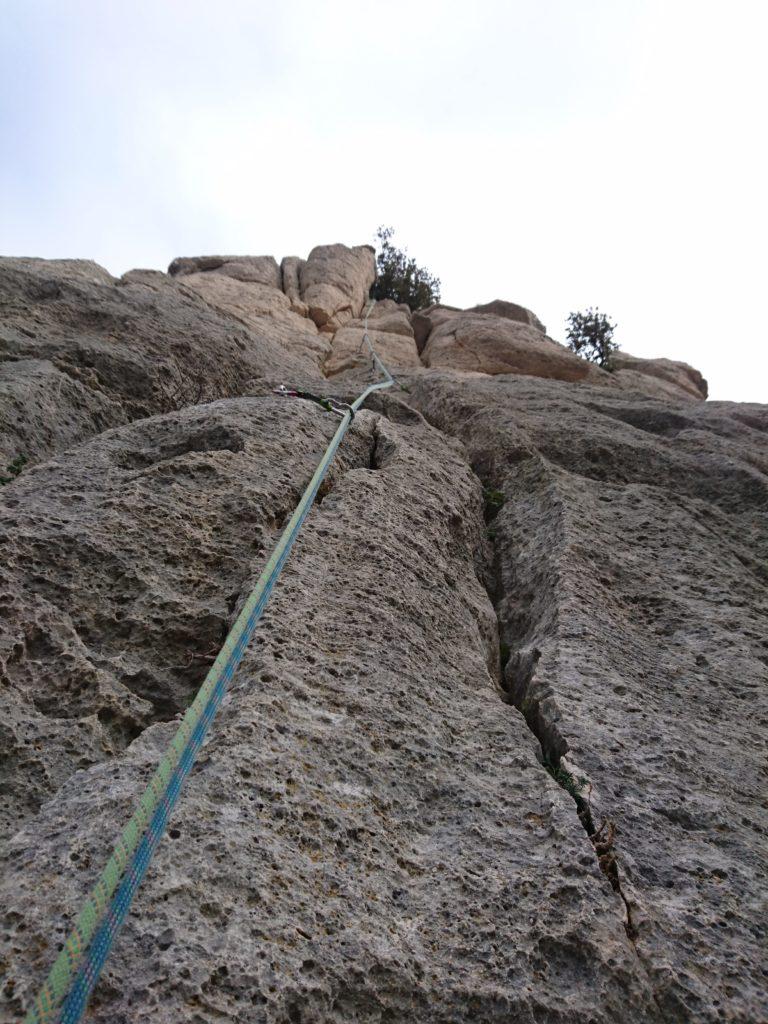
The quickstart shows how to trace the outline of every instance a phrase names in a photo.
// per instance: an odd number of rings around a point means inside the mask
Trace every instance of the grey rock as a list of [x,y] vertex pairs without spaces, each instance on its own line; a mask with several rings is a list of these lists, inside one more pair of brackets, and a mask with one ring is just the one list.
[[656,359],[647,359],[634,356],[618,350],[611,358],[616,377],[624,388],[641,390],[656,398],[691,398],[695,400],[707,399],[708,390],[707,383],[699,371],[685,363],[662,358]]
[[214,272],[241,281],[259,284],[280,290],[282,285],[281,270],[273,256],[202,256],[189,258],[180,257],[173,260],[168,269],[168,273],[173,276],[184,276],[206,272]]
[[[191,289],[164,275],[142,271],[118,280],[88,261],[53,261],[4,258],[0,260],[0,364],[2,368],[0,395],[0,456],[12,458],[21,453],[34,460],[93,435],[114,424],[243,391],[247,382],[268,373],[287,377],[306,376],[313,364],[302,354],[294,354],[272,336],[270,325],[249,329],[242,322],[214,309]],[[52,417],[51,422],[40,422],[41,412]]]
[[[77,770],[122,751],[149,723],[170,719],[187,706],[225,635],[227,621],[250,559],[273,544],[276,528],[298,501],[300,485],[313,473],[320,446],[329,440],[336,423],[309,403],[270,398],[215,403],[121,427],[28,471],[0,491],[0,601],[3,611],[0,657],[5,698],[0,773],[4,794],[0,838],[6,838]],[[361,429],[343,451],[337,473],[352,460],[362,461]],[[286,440],[290,438],[291,467],[284,466]]]
[[40,454],[64,449],[124,420],[123,406],[88,381],[61,370],[48,359],[23,359],[0,361],[0,475],[7,464],[22,454],[29,460]]
[[[649,984],[622,925],[621,912],[565,795],[538,762],[523,717],[500,701],[494,682],[498,651],[494,612],[475,571],[483,566],[485,545],[480,488],[459,446],[412,417],[401,425],[361,412],[335,480],[310,518],[176,812],[88,1014],[93,1022],[178,1021],[412,1020],[436,1021],[565,1019],[598,1022],[658,1020]],[[150,620],[160,599],[159,627],[144,636],[141,661],[176,664],[195,615],[208,614],[231,617],[264,562],[259,548],[275,525],[276,497],[306,483],[310,467],[295,458],[297,442],[320,451],[332,426],[315,407],[290,403],[273,430],[274,399],[263,406],[226,402],[176,418],[174,434],[197,431],[201,415],[237,431],[243,442],[178,456],[167,449],[166,418],[121,429],[78,450],[90,462],[138,449],[150,475],[92,504],[96,521],[132,523],[151,556],[146,528],[163,529],[158,494],[190,508],[190,488],[205,485],[206,501],[195,503],[194,536],[172,522],[155,541],[173,565],[128,605]],[[160,722],[146,729],[121,755],[73,775],[7,844],[0,898],[4,965],[14,984],[3,989],[0,1021],[16,1021],[50,958],[50,937],[60,935],[174,726]],[[68,494],[68,467],[62,460],[31,475],[24,493]],[[50,673],[29,663],[28,692],[49,687]],[[196,576],[204,569],[220,579],[199,593]],[[93,608],[84,587],[79,603]],[[155,511],[143,513],[139,493]],[[166,572],[176,581],[169,596]]]
[[[707,384],[686,364],[628,357],[612,375],[578,359],[511,311],[408,310],[383,301],[371,310],[370,333],[404,388],[375,394],[357,414],[241,666],[94,996],[88,1020],[113,1024],[191,1024],[380,1021],[752,1024],[765,1019],[766,829],[764,753],[768,710],[768,407],[701,402]],[[313,402],[273,395],[279,382],[351,402],[371,376],[351,358],[332,379],[321,377],[358,346],[374,255],[368,247],[327,246],[277,264],[261,256],[180,260],[172,275],[136,269],[117,281],[90,261],[0,260],[0,455],[33,457],[18,478],[0,488],[0,1023],[19,1021],[79,906],[339,422]]]
[[759,793],[765,789],[765,729],[768,719],[768,407],[729,404],[672,404],[605,394],[603,390],[510,376],[459,382],[423,374],[413,381],[409,398],[437,426],[462,438],[477,473],[502,506],[491,525],[495,545],[496,603],[502,638],[509,651],[504,685],[553,762],[580,780],[581,807],[597,829],[605,815],[615,824],[618,870],[640,960],[648,972],[663,1020],[753,1022],[764,1017],[768,810]]

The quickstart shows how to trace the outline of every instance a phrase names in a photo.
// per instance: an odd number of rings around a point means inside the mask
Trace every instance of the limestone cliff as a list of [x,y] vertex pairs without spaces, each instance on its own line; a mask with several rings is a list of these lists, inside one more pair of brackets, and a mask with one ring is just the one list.
[[[372,399],[356,417],[234,682],[91,1003],[88,1020],[113,1024],[353,1021],[666,1022],[758,1022],[766,1019],[766,729],[768,725],[768,406],[705,402],[706,382],[686,364],[625,356],[609,375],[549,339],[535,314],[501,299],[464,311],[440,305],[414,314],[390,301],[373,307],[369,334],[401,386]],[[0,492],[0,679],[3,712],[0,721],[0,1022],[19,1021],[133,805],[309,479],[338,421],[313,403],[272,393],[281,382],[349,400],[371,375],[360,319],[375,270],[370,247],[318,246],[306,258],[214,256],[175,259],[167,274],[134,270],[117,280],[89,261],[0,260],[0,469],[23,453],[29,462]]]

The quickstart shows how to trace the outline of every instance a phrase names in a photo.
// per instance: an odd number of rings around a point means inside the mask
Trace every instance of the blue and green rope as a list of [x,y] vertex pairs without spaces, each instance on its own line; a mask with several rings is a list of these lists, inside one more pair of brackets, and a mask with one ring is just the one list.
[[346,411],[298,505],[199,690],[117,842],[108,861],[84,905],[51,970],[23,1021],[27,1024],[76,1024],[81,1020],[105,962],[158,845],[186,780],[299,532],[356,411],[372,392],[391,387],[395,381],[373,352],[375,364],[385,375],[385,380],[369,385]]

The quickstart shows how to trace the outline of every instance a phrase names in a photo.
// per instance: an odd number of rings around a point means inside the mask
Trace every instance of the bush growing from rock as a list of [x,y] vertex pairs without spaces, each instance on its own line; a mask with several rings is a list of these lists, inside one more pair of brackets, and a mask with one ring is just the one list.
[[573,312],[568,315],[566,340],[568,347],[578,355],[587,360],[596,363],[604,369],[611,370],[611,356],[620,347],[613,340],[613,333],[616,326],[606,314],[590,307],[585,312]]
[[440,302],[440,281],[425,268],[418,266],[415,260],[407,255],[407,251],[396,248],[391,241],[394,234],[394,228],[380,226],[377,232],[377,279],[373,286],[372,295],[376,300],[392,299],[398,303],[406,303],[413,311]]
[[0,474],[0,485],[5,485],[12,482],[19,476],[28,460],[24,454],[18,454],[6,468],[7,476]]

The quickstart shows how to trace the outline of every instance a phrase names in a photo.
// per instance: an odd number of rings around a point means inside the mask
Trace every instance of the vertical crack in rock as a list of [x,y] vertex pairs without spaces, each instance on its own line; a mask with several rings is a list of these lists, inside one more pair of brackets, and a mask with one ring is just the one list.
[[[625,913],[624,928],[636,954],[641,958],[635,942],[637,935],[630,902],[623,890],[615,845],[615,826],[609,815],[603,813],[599,826],[595,822],[591,803],[592,783],[567,757],[569,745],[558,726],[561,714],[555,694],[537,669],[544,649],[557,659],[558,609],[554,594],[557,587],[557,550],[562,532],[560,501],[547,480],[543,481],[545,491],[550,497],[546,520],[549,525],[549,538],[536,537],[546,553],[543,566],[531,564],[527,579],[521,578],[515,566],[523,558],[533,563],[537,560],[514,543],[511,557],[502,558],[499,542],[499,526],[510,512],[503,512],[507,499],[504,488],[506,474],[498,471],[494,458],[472,457],[472,469],[484,494],[486,531],[491,550],[487,572],[477,575],[487,591],[497,617],[500,661],[499,684],[502,699],[517,708],[539,744],[542,765],[574,802],[579,820],[594,850],[599,867],[622,902]],[[522,447],[511,456],[512,471],[529,461],[535,465],[534,475],[549,474],[544,460],[534,451]],[[430,425],[450,435],[451,431],[441,417],[422,410]],[[512,537],[515,531],[507,529],[504,534]]]
[[503,699],[518,709],[540,746],[542,764],[556,782],[574,801],[579,820],[592,844],[599,867],[623,903],[626,915],[625,928],[628,938],[633,941],[637,933],[633,922],[631,905],[623,891],[615,846],[615,827],[609,816],[604,816],[599,826],[595,824],[590,798],[592,783],[582,775],[578,775],[567,759],[568,744],[558,727],[560,711],[552,689],[536,673],[543,652],[534,640],[554,638],[555,630],[547,630],[547,622],[537,621],[535,600],[529,600],[527,609],[518,606],[515,614],[508,614],[510,582],[514,591],[523,586],[520,580],[504,581],[497,532],[493,524],[501,513],[505,502],[504,492],[495,488],[493,481],[478,475],[479,466],[472,466],[484,493],[487,534],[491,547],[489,597],[497,616],[500,641],[500,687]]

